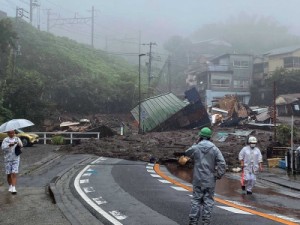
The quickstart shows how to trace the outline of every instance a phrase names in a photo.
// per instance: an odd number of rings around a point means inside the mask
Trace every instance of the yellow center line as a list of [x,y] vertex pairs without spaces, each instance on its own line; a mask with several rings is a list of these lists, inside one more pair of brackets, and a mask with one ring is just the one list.
[[[283,224],[290,225],[297,225],[296,223],[277,217],[253,210],[246,207],[241,206],[227,201],[217,197],[214,197],[215,201],[216,201],[225,205],[230,206],[243,211],[248,212],[252,214],[260,216]],[[187,190],[191,192],[193,192],[193,188],[185,185],[171,178],[165,174],[161,171],[160,170],[160,166],[159,164],[155,164],[154,167],[154,171],[163,178],[174,184]]]

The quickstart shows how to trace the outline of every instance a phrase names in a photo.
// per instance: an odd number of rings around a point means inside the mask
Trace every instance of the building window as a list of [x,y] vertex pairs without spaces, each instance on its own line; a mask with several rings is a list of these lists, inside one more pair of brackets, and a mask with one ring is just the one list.
[[219,87],[223,87],[225,88],[230,87],[230,80],[226,79],[212,79],[211,84],[211,86]]
[[257,63],[253,65],[253,72],[256,73],[263,73],[264,71],[264,64],[262,63]]
[[233,67],[242,68],[248,68],[249,66],[249,62],[247,61],[238,60],[234,60],[233,63]]
[[284,59],[284,68],[300,68],[300,57],[287,57],[285,58]]
[[234,88],[249,88],[249,81],[245,80],[234,80],[233,82]]

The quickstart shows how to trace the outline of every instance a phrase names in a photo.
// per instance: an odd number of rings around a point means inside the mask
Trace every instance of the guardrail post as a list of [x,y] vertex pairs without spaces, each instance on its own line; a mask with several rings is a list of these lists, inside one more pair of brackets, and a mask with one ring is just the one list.
[[73,140],[73,133],[71,131],[70,136],[70,144],[72,144]]
[[100,139],[100,132],[98,132],[97,135],[97,139]]
[[44,136],[44,144],[46,144],[46,136],[47,136],[45,132],[43,136]]

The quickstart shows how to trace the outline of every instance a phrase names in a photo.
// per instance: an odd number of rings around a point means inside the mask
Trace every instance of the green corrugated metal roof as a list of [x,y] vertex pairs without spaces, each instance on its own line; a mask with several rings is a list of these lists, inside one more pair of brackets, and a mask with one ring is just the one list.
[[[166,120],[180,110],[185,107],[188,103],[186,103],[181,100],[171,93],[166,94],[157,96],[144,100],[141,104],[141,127],[142,127],[144,131],[150,131]],[[134,117],[137,121],[139,120],[138,109],[139,111],[139,106],[137,105],[131,112]]]

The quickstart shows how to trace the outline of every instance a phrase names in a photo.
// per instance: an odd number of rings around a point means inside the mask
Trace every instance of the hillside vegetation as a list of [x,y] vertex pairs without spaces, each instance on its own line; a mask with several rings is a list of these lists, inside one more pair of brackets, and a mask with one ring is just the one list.
[[[75,112],[78,114],[91,113],[95,112],[99,113],[120,112],[128,111],[136,103],[137,91],[136,85],[138,77],[137,68],[130,65],[121,59],[113,56],[109,56],[100,50],[93,49],[86,45],[80,44],[67,38],[57,37],[51,34],[37,30],[25,22],[21,21],[17,22],[7,19],[2,19],[0,23],[4,28],[0,33],[0,37],[1,49],[5,47],[6,51],[0,55],[0,73],[2,93],[0,95],[1,99],[0,106],[0,122],[13,117],[17,118],[20,117],[34,120],[37,123],[45,118],[58,112]],[[7,38],[5,35],[5,29],[9,34]],[[20,44],[20,52],[16,51],[18,48]]]

